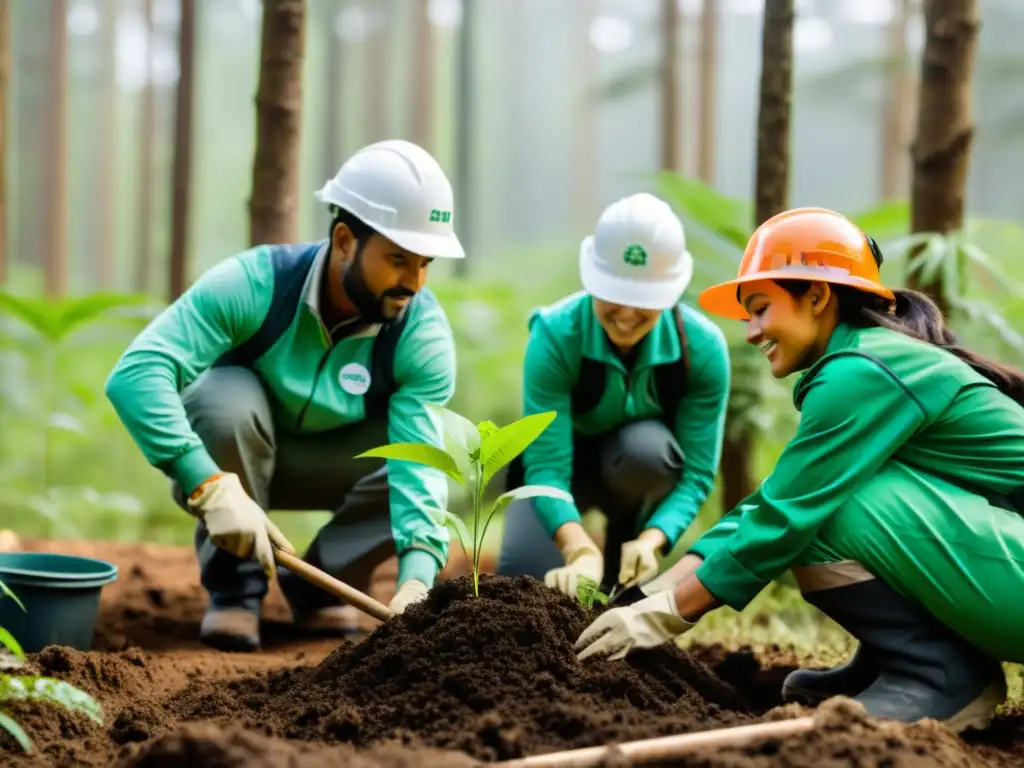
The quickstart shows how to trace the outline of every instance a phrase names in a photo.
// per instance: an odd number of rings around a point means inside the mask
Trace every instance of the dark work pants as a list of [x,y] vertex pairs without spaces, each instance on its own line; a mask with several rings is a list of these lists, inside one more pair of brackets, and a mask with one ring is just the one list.
[[[571,491],[581,514],[593,507],[599,508],[606,518],[604,587],[609,588],[616,583],[620,567],[622,544],[636,537],[659,504],[674,488],[682,475],[683,453],[671,431],[660,421],[652,419],[630,423],[608,433],[594,436],[576,435],[574,439],[572,484]],[[548,570],[564,565],[563,558],[539,520],[533,498],[511,503],[506,512],[498,570],[501,575],[529,575],[542,580]],[[521,464],[517,461],[509,471],[508,488],[523,484]]]
[[[395,552],[390,522],[389,495],[385,462],[380,459],[354,459],[359,453],[388,442],[386,420],[364,422],[331,432],[300,436],[274,429],[270,403],[259,377],[250,370],[242,367],[212,368],[183,391],[183,401],[189,421],[222,471],[237,473],[245,490],[265,510],[333,511],[333,518],[320,530],[302,559],[367,593],[373,569]],[[257,610],[268,590],[268,582],[257,561],[241,559],[211,544],[202,521],[196,525],[194,542],[201,570],[201,583],[210,595],[210,607],[244,607]],[[277,572],[284,592],[294,609],[303,612],[330,605],[340,605],[341,601],[280,567]],[[181,507],[186,508],[184,494],[176,481],[172,483],[172,496]]]

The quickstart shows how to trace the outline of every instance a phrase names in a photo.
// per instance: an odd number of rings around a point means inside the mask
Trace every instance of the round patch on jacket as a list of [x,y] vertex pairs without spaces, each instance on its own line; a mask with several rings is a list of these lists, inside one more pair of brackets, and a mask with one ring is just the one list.
[[363,395],[368,391],[370,384],[370,374],[367,368],[361,364],[357,363],[348,363],[340,369],[338,378],[341,388],[347,393],[354,395]]

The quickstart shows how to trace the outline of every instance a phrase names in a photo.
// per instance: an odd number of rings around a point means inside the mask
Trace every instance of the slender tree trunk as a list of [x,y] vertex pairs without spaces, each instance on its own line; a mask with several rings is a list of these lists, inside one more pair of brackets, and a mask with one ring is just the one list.
[[[793,52],[794,0],[766,0],[763,27],[761,77],[758,122],[755,194],[755,226],[788,207]],[[731,410],[726,419],[730,422],[723,448],[722,468],[725,506],[729,511],[756,489],[752,468],[755,443],[754,427],[736,411]],[[750,407],[758,407],[755,391],[735,399]],[[735,377],[733,391],[745,383]]]
[[45,199],[48,204],[48,213],[43,222],[45,230],[44,243],[45,294],[51,298],[64,297],[68,290],[68,192],[67,93],[68,71],[67,20],[68,0],[51,0],[50,25],[51,50],[47,95],[47,123],[45,128],[48,138],[46,165]]
[[[921,70],[916,139],[913,146],[912,231],[949,233],[963,227],[967,180],[974,130],[971,86],[980,24],[976,0],[924,0],[924,15],[926,34]],[[940,273],[931,284],[922,284],[912,275],[908,281],[910,286],[931,296],[945,313],[949,310]]]
[[715,139],[717,102],[718,32],[718,0],[704,0],[701,13],[700,38],[699,85],[698,178],[707,184],[714,184],[716,169],[716,144]]
[[662,51],[661,76],[661,170],[680,171],[680,143],[679,94],[680,90],[679,53],[680,12],[676,0],[662,0]]
[[913,0],[899,0],[892,22],[888,28],[887,53],[888,72],[886,101],[884,110],[882,144],[883,148],[881,197],[886,200],[902,197],[909,189],[909,159],[910,124],[913,111],[913,78],[909,75],[906,64],[907,53],[906,38],[910,19],[913,13]]
[[298,236],[298,195],[301,131],[302,75],[305,52],[306,0],[263,0],[260,79],[256,99],[257,124],[250,207],[250,245],[294,242]]
[[8,215],[7,174],[7,154],[9,142],[6,128],[10,113],[9,107],[12,102],[10,91],[12,60],[11,33],[11,0],[0,0],[0,287],[6,282],[8,267],[8,236],[7,219]]
[[373,0],[366,5],[366,10],[374,18],[374,32],[366,37],[362,43],[365,59],[366,93],[365,97],[364,130],[365,134],[364,145],[385,139],[388,131],[388,84],[389,76],[388,67],[390,60],[388,43],[390,39],[389,28],[392,8],[389,0]]
[[[465,250],[471,252],[475,233],[473,229],[472,182],[473,143],[475,136],[475,102],[474,83],[476,16],[479,9],[479,0],[463,0],[462,5],[463,10],[458,42],[456,97],[456,180],[453,188],[457,202],[454,223]],[[454,271],[457,276],[464,277],[468,274],[469,258],[455,261]]]
[[98,260],[97,282],[101,288],[111,288],[116,280],[117,266],[117,177],[118,155],[116,151],[118,94],[117,93],[116,30],[120,0],[105,0],[99,4],[100,22],[99,44],[102,52],[101,80],[101,98],[99,107],[98,134],[98,171],[97,178],[103,180],[95,187],[97,214],[94,231],[96,235],[95,247]]
[[[592,226],[596,211],[599,182],[598,167],[597,135],[600,121],[600,111],[591,107],[591,99],[583,99],[576,109],[575,126],[573,142],[573,193],[571,197],[572,217],[575,226],[585,230]],[[590,94],[596,81],[599,63],[596,51],[590,40],[590,27],[597,15],[598,7],[596,0],[579,0],[579,33],[575,36],[579,59],[576,71],[580,83],[579,94]]]
[[[340,164],[343,147],[341,109],[345,70],[343,65],[344,49],[337,28],[337,22],[341,3],[337,0],[321,0],[324,14],[323,27],[324,41],[323,96],[325,109],[323,141],[321,148],[321,173],[326,177],[333,176],[337,171]],[[329,211],[323,210],[318,216],[317,222],[322,222],[325,233],[332,217]]]
[[137,172],[137,196],[134,288],[141,293],[151,289],[153,263],[153,248],[152,241],[155,141],[156,137],[154,67],[153,47],[155,43],[154,0],[144,0],[143,9],[147,40],[145,70],[146,75],[141,94]]
[[171,246],[169,262],[169,301],[175,301],[186,289],[191,180],[192,176],[192,140],[196,19],[196,0],[180,0],[179,59],[179,76],[175,117],[174,150],[172,164],[173,185],[172,196]]
[[436,92],[436,58],[434,30],[429,18],[429,0],[413,0],[413,41],[411,61],[413,68],[411,80],[412,90],[409,115],[411,140],[431,152],[433,151]]

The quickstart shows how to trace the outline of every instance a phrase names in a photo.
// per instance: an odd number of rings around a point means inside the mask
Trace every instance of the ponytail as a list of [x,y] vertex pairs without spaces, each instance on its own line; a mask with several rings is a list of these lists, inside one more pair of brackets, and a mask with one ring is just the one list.
[[[894,310],[890,310],[889,302],[883,298],[848,286],[829,284],[839,303],[839,321],[858,328],[883,327],[947,350],[994,384],[1003,393],[1024,408],[1024,373],[1008,365],[993,361],[962,346],[952,329],[948,325],[936,303],[925,294],[913,290],[893,289],[896,300]],[[794,296],[802,296],[810,287],[812,282],[781,280],[777,283]]]

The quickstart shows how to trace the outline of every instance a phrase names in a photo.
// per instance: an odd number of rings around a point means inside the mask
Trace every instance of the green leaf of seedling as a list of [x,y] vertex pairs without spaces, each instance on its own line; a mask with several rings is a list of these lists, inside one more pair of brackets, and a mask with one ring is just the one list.
[[483,440],[481,459],[484,468],[483,483],[484,488],[497,472],[520,454],[553,422],[557,415],[554,410],[524,417],[492,433]]
[[537,484],[521,486],[504,493],[497,498],[483,525],[480,535],[481,542],[485,540],[486,532],[494,516],[505,509],[508,505],[517,500],[542,496],[560,499],[572,503],[574,498],[568,493],[560,489],[550,486]]
[[15,657],[21,661],[25,661],[25,655],[23,650],[18,642],[6,628],[0,626],[0,645],[9,650]]
[[485,440],[492,435],[497,432],[499,428],[497,426],[493,421],[486,420],[477,425],[477,428],[482,439]]
[[450,526],[455,531],[464,552],[468,560],[472,561],[475,547],[471,548],[467,542],[472,542],[472,537],[467,527],[464,522],[460,517],[449,511],[446,510],[441,513],[445,524]]
[[588,610],[592,608],[596,601],[606,606],[610,597],[601,591],[597,582],[587,577],[580,577],[577,582],[577,600]]
[[0,579],[0,601],[4,598],[10,598],[23,610],[21,611],[28,613],[24,605],[13,591]]
[[0,712],[0,729],[7,731],[25,752],[31,752],[33,746],[31,741],[25,732],[17,722],[7,714]]
[[61,705],[73,712],[84,714],[99,724],[103,725],[103,714],[100,705],[87,693],[63,681],[48,677],[28,676],[0,676],[0,702],[25,701],[47,702]]
[[435,404],[425,405],[440,421],[445,452],[453,459],[463,479],[473,481],[474,467],[479,461],[481,448],[481,436],[476,426],[469,420],[453,411]]
[[356,456],[355,458],[381,458],[395,460],[407,461],[428,466],[443,472],[461,485],[465,484],[464,479],[454,459],[444,451],[439,448],[423,443],[395,443],[368,450]]

